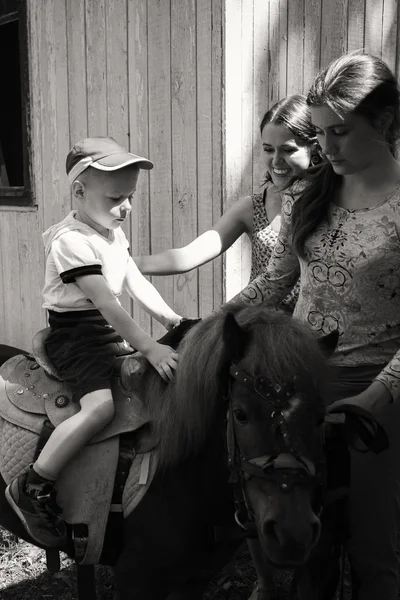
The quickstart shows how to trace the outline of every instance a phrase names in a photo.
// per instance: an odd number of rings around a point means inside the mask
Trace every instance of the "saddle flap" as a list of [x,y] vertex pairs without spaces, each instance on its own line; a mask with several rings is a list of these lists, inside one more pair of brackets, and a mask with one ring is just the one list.
[[0,372],[5,382],[6,395],[11,403],[22,411],[37,414],[46,414],[45,402],[49,400],[62,405],[67,403],[64,399],[58,400],[59,396],[71,398],[71,393],[66,388],[61,381],[49,378],[33,357],[27,357],[23,355],[18,355],[9,360]]
[[[0,370],[0,415],[6,420],[34,432],[39,433],[44,419],[48,418],[55,428],[65,420],[77,413],[80,409],[79,403],[72,401],[72,392],[64,383],[50,378],[32,357],[19,355],[6,362]],[[149,417],[139,396],[136,392],[128,392],[121,385],[119,377],[114,377],[112,383],[112,391],[115,408],[115,415],[112,421],[98,434],[91,440],[90,445],[120,434],[136,430],[149,421]]]

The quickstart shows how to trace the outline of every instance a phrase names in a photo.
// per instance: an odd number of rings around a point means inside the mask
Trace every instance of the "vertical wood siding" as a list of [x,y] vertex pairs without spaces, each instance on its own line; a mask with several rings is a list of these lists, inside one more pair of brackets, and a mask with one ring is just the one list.
[[[224,207],[229,206],[241,196],[261,190],[259,186],[264,172],[259,129],[259,124],[266,111],[278,100],[289,94],[306,92],[317,71],[344,52],[363,49],[382,57],[399,76],[400,64],[398,47],[400,32],[398,17],[398,4],[396,0],[226,0],[225,13],[225,78],[226,130]],[[249,241],[244,237],[228,251],[226,259],[226,295],[228,299],[240,291],[247,282],[250,274]],[[249,131],[249,110],[252,110],[252,131]],[[249,102],[248,91],[252,82],[253,96]]]
[[[156,163],[152,173],[142,172],[130,220],[124,227],[134,255],[160,251],[172,246],[183,245],[211,226],[222,212],[222,0],[112,0],[29,0],[29,44],[30,50],[32,133],[32,171],[36,209],[24,212],[0,208],[0,343],[7,343],[30,349],[33,333],[47,323],[41,306],[44,266],[41,232],[65,216],[72,207],[64,166],[67,152],[73,143],[88,135],[110,135],[135,152],[148,156]],[[208,313],[221,304],[223,289],[221,261],[178,277],[154,277],[154,283],[166,300],[181,314],[191,316]],[[125,295],[121,301],[145,330],[156,336],[165,332]]]
[[[36,209],[26,210],[0,207],[0,341],[30,349],[32,334],[46,323],[41,306],[44,266],[41,232],[60,219],[72,208],[64,167],[65,157],[72,143],[88,135],[111,135],[134,151],[150,157],[156,165],[151,173],[142,172],[129,224],[124,227],[134,255],[160,251],[172,246],[183,245],[211,226],[226,208],[240,197],[259,190],[263,174],[263,159],[260,146],[259,123],[267,109],[286,94],[306,91],[318,68],[347,50],[363,49],[381,56],[400,75],[398,9],[396,0],[112,0],[29,0],[29,31],[32,131],[31,167]],[[188,316],[205,315],[241,289],[248,281],[251,251],[247,239],[242,239],[227,253],[224,272],[221,259],[183,276],[154,278],[154,285],[177,311]],[[157,336],[163,330],[125,296],[122,302],[146,331]]]

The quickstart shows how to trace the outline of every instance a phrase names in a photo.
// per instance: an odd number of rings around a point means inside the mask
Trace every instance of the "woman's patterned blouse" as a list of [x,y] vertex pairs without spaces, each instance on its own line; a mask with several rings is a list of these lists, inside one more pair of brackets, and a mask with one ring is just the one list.
[[332,359],[332,364],[349,367],[369,364],[386,365],[376,379],[382,382],[391,392],[393,399],[400,397],[400,183],[394,192],[377,206],[366,209],[350,210],[331,204],[328,217],[306,240],[306,259],[299,259],[292,251],[290,243],[293,197],[286,195],[283,204],[281,229],[278,240],[266,270],[247,286],[236,299],[248,303],[256,303],[267,300],[268,304],[276,305],[285,297],[300,275],[300,293],[294,312],[295,317],[309,324],[313,330],[322,335],[337,329],[340,333],[338,347]]
[[[255,194],[252,196],[253,212],[252,235],[251,243],[252,245],[251,268],[250,282],[263,273],[266,269],[273,252],[273,250],[278,238],[278,234],[275,230],[271,228],[266,212],[263,194]],[[293,312],[299,293],[299,282],[296,285],[282,302],[282,307],[291,312]]]

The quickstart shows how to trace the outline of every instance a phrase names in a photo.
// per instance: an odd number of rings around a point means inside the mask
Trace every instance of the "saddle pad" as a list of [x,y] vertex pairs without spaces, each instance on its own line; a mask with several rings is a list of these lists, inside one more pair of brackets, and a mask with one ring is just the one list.
[[[97,444],[86,446],[63,470],[56,484],[57,494],[57,502],[63,510],[63,519],[70,524],[87,524],[89,534],[86,552],[82,564],[97,564],[101,554],[113,490],[119,451],[119,438],[114,436]],[[26,470],[33,461],[38,441],[38,435],[32,431],[20,427],[0,417],[0,473],[7,484]]]
[[[80,404],[71,401],[72,395],[71,391],[64,383],[49,377],[33,358],[17,355],[6,362],[0,369],[0,416],[6,420],[38,434],[40,433],[43,423],[46,418],[56,427],[65,420],[72,416],[80,410]],[[120,434],[136,430],[149,421],[145,408],[137,393],[126,391],[122,386],[119,378],[115,377],[112,383],[112,390],[115,408],[115,415],[112,421],[88,443],[92,444]]]

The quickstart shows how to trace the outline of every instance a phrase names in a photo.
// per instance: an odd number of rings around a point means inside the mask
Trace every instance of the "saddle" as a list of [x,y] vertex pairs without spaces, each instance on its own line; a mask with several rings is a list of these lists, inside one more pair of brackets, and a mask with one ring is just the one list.
[[[79,556],[79,564],[97,564],[102,551],[106,527],[110,511],[121,512],[126,517],[135,507],[147,490],[154,475],[157,463],[154,445],[144,426],[149,423],[149,417],[137,392],[128,392],[122,382],[128,383],[135,373],[136,387],[140,387],[140,376],[145,367],[139,355],[118,357],[115,365],[112,389],[115,406],[115,417],[63,470],[56,485],[58,502],[63,510],[63,518],[74,530],[76,526],[87,533],[75,537],[75,557]],[[46,356],[44,345],[47,330],[42,330],[35,338],[33,346],[33,356],[17,355],[7,361],[0,369],[0,472],[7,483],[27,469],[29,464],[33,462],[54,428],[80,410],[79,404],[72,402],[72,392],[62,381]],[[136,449],[131,446],[124,445],[125,473],[123,485],[119,482],[119,501],[116,505],[114,483],[120,458],[120,438],[144,431]],[[127,453],[131,454],[127,470]]]
[[[82,565],[93,565],[99,563],[108,526],[121,527],[121,519],[116,520],[111,517],[127,517],[141,500],[151,484],[157,468],[158,456],[149,428],[149,417],[140,398],[141,379],[148,362],[138,353],[116,357],[112,385],[112,391],[115,407],[115,415],[112,421],[88,443],[82,451],[65,468],[56,483],[57,501],[63,510],[63,517],[72,532],[72,546],[76,562]],[[72,401],[72,393],[48,359],[45,349],[45,342],[49,329],[44,329],[34,337],[32,355],[17,355],[7,361],[0,369],[0,472],[7,484],[26,470],[36,458],[54,428],[80,410],[80,406]],[[180,325],[172,329],[158,341],[176,348],[186,332],[201,319],[183,319]]]

